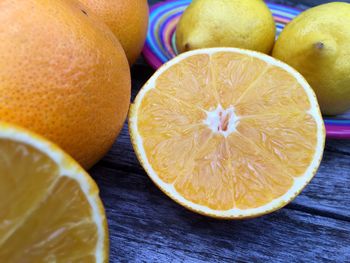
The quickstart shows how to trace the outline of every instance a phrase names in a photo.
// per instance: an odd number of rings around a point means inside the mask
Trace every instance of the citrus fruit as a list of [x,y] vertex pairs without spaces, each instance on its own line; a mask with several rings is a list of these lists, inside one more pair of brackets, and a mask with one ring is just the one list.
[[53,144],[38,136],[25,130],[0,122],[0,262],[102,262],[108,261],[108,233],[104,209],[98,194],[98,189],[94,182],[89,176],[74,160]]
[[89,168],[105,154],[111,146],[123,125],[129,108],[131,87],[130,69],[124,52],[117,39],[107,27],[91,14],[78,2],[59,0],[55,1],[33,0],[24,1],[2,1],[0,11],[0,120],[6,121],[23,126],[40,134],[55,142],[77,160],[85,168]]
[[324,125],[314,93],[302,76],[289,66],[262,53],[232,48],[211,48],[187,52],[175,58],[160,68],[139,92],[131,109],[129,118],[131,139],[137,156],[151,179],[169,196],[182,205],[198,213],[219,218],[246,218],[268,213],[285,205],[299,193],[313,177],[321,161],[325,139]]
[[85,5],[101,19],[102,21],[106,23],[119,40],[123,47],[127,56],[130,66],[134,63],[140,54],[146,38],[148,23],[149,10],[147,0],[104,0],[79,0]]
[[266,53],[270,52],[273,46],[275,38],[275,25],[273,17],[267,5],[262,0],[223,0],[219,1],[215,0],[194,0],[185,11],[181,17],[176,30],[176,45],[179,52],[183,52],[200,48],[217,47],[234,47],[254,50]]
[[322,113],[328,115],[333,115],[342,113],[350,109],[350,35],[350,3],[335,2],[318,6],[310,9],[302,13],[286,26],[279,37],[273,50],[273,56],[287,63],[296,69],[304,76],[316,93]]

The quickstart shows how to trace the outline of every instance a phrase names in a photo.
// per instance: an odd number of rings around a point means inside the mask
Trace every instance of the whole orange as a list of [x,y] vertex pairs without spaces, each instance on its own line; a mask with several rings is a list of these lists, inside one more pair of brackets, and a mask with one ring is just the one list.
[[122,127],[128,111],[131,87],[130,71],[125,54],[117,39],[109,29],[79,3],[68,0],[35,0],[17,1],[5,0],[0,3],[0,120],[11,122],[28,128],[45,136],[58,144],[78,161],[85,168],[89,168],[103,156],[111,146]]
[[101,19],[102,21],[106,23],[122,44],[131,66],[134,63],[140,54],[144,44],[147,32],[149,11],[147,0],[79,0],[85,5]]

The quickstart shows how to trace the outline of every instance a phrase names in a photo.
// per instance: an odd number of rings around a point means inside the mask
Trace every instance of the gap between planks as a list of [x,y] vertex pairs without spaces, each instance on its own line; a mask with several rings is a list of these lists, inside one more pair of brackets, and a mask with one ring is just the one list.
[[[348,222],[350,223],[350,217],[328,211],[324,211],[315,208],[309,207],[291,202],[286,206],[281,209],[286,209],[303,212],[309,214],[332,219]],[[146,173],[140,164],[136,166],[130,166],[117,164],[109,161],[103,160],[102,160],[97,164],[107,168],[128,173],[140,174],[140,173],[146,176],[148,175]]]

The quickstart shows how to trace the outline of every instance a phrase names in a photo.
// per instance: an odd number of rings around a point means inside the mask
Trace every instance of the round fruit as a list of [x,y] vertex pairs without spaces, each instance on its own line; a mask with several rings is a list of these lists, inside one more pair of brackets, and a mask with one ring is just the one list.
[[130,69],[124,52],[118,41],[109,29],[77,2],[60,0],[51,1],[35,0],[27,0],[18,2],[6,1],[1,3],[0,14],[0,120],[12,122],[25,127],[45,136],[59,145],[79,162],[85,168],[89,168],[105,154],[111,146],[122,127],[128,111],[131,88]]
[[321,5],[310,9],[301,14],[286,26],[279,37],[273,50],[273,56],[284,61],[295,68],[304,76],[316,93],[323,114],[330,115],[339,114],[344,112],[350,108],[350,20],[350,3],[345,3],[337,2]]
[[325,140],[325,130],[315,95],[310,87],[300,74],[287,65],[261,53],[231,48],[213,48],[187,52],[175,58],[159,69],[141,90],[131,108],[129,120],[131,137],[136,154],[151,179],[169,196],[182,205],[198,213],[219,218],[245,218],[258,216],[279,209],[295,198],[313,177],[321,161]]
[[75,161],[56,146],[42,138],[28,131],[0,122],[0,206],[2,210],[0,214],[0,262],[108,262],[108,235],[106,218],[103,206],[98,194],[98,188],[94,182]]
[[146,37],[148,25],[149,8],[148,7],[147,0],[104,0],[79,0],[85,5],[105,22],[117,37],[122,45],[129,61],[130,65],[134,63],[140,54],[144,44]]
[[262,0],[223,0],[219,1],[215,0],[194,0],[184,12],[177,26],[176,33],[176,45],[179,52],[183,52],[200,48],[215,47],[234,47],[254,50],[266,53],[270,52],[273,46],[275,37],[275,24],[270,10]]

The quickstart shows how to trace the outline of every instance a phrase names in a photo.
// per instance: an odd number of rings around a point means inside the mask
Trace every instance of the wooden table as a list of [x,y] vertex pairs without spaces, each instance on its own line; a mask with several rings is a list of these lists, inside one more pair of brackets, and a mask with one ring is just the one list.
[[[107,156],[89,171],[99,185],[109,221],[111,262],[306,262],[350,262],[350,140],[328,140],[321,166],[316,176],[306,189],[290,204],[277,212],[255,219],[243,221],[220,221],[195,214],[178,205],[162,193],[150,180],[135,157],[129,138],[126,124],[117,141]],[[133,90],[133,99],[141,87],[154,71],[140,59],[132,68]],[[310,5],[320,1],[304,0]]]

